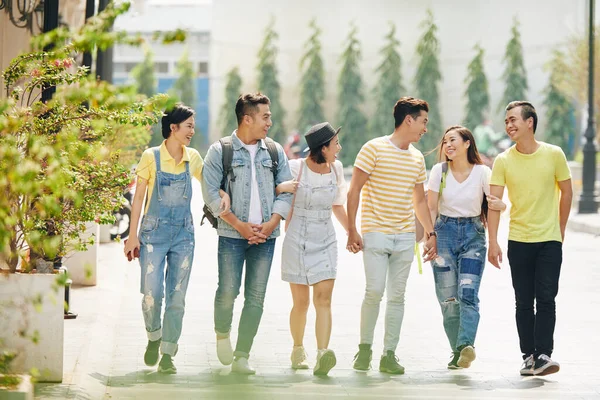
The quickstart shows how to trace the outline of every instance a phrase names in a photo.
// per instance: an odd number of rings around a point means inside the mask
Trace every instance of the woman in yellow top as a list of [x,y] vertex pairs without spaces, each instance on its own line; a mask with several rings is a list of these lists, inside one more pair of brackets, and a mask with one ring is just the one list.
[[[125,255],[134,254],[139,248],[139,260],[141,268],[141,291],[143,295],[142,308],[148,339],[144,360],[149,367],[157,364],[160,349],[163,355],[157,371],[171,374],[177,372],[172,359],[177,352],[182,326],[186,294],[194,253],[194,228],[190,205],[192,192],[191,177],[201,180],[203,161],[199,153],[188,146],[194,134],[194,110],[178,103],[174,108],[164,114],[162,121],[162,134],[165,139],[161,146],[148,149],[144,152],[136,169],[137,187],[133,202],[131,217],[131,233],[125,247]],[[139,234],[136,230],[146,192],[147,200]],[[165,311],[161,320],[163,292],[165,299]]]

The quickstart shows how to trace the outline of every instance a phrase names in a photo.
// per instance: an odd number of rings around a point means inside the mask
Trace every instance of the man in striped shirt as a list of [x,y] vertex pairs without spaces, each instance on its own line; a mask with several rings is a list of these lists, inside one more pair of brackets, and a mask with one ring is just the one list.
[[[405,289],[414,255],[415,235],[414,213],[425,228],[427,239],[424,248],[425,262],[436,257],[436,237],[424,194],[424,183],[426,179],[425,161],[422,153],[413,146],[427,130],[429,108],[426,101],[404,96],[394,106],[395,129],[393,134],[372,139],[363,146],[356,158],[347,201],[349,231],[347,249],[355,254],[362,249],[366,280],[365,296],[362,304],[359,352],[355,355],[354,368],[358,370],[369,370],[371,360],[374,331],[383,294],[387,286],[387,303],[385,321],[384,351],[380,361],[379,371],[394,374],[404,374],[404,367],[400,365],[395,353],[403,320]],[[356,228],[356,216],[362,190],[361,229],[362,239]]]

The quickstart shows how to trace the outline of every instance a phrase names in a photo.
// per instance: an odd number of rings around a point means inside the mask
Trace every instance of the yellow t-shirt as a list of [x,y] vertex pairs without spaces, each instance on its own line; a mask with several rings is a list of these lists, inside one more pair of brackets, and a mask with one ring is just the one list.
[[426,179],[425,161],[421,152],[411,145],[407,150],[402,150],[392,143],[388,135],[370,140],[364,145],[357,156],[354,166],[370,175],[362,191],[362,211],[361,230],[363,234],[367,232],[378,232],[386,234],[406,233],[415,231],[413,204],[413,193],[415,184],[423,183]]
[[511,206],[509,230],[509,240],[530,243],[550,241],[562,241],[559,220],[559,191],[558,182],[570,179],[571,175],[564,153],[560,147],[546,143],[540,142],[540,147],[532,154],[524,154],[517,151],[515,145],[496,157],[493,167],[490,185],[506,186]]
[[[203,160],[198,151],[192,148],[185,147],[181,161],[177,164],[166,148],[164,140],[160,147],[160,154],[161,170],[166,173],[179,174],[185,172],[185,162],[189,160],[189,168],[191,176],[201,181],[202,177]],[[156,165],[153,148],[150,148],[145,150],[136,169],[136,175],[148,181],[148,189],[146,205],[144,213],[147,212],[152,196],[156,174]]]

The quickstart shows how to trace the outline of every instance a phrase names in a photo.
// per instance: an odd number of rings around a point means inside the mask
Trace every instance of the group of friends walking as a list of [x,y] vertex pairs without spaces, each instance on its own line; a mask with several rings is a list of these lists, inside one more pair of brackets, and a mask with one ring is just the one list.
[[[284,219],[286,233],[282,245],[281,279],[289,283],[293,304],[290,314],[291,368],[310,369],[309,358],[303,346],[311,290],[316,313],[315,332],[318,351],[313,366],[314,375],[325,375],[337,364],[335,352],[330,348],[332,322],[331,299],[337,274],[338,246],[332,215],[347,232],[346,250],[356,254],[362,251],[366,285],[360,315],[360,340],[352,368],[363,371],[371,368],[375,329],[384,292],[386,296],[385,335],[378,370],[391,374],[405,373],[396,352],[403,320],[406,286],[416,249],[415,216],[423,227],[423,258],[431,264],[445,332],[453,355],[447,369],[468,368],[476,358],[475,341],[480,317],[478,294],[486,260],[499,269],[503,258],[497,235],[505,187],[511,204],[507,255],[515,294],[516,322],[523,357],[520,375],[545,375],[559,371],[559,364],[551,359],[556,318],[555,303],[562,260],[562,244],[572,199],[571,175],[561,148],[536,140],[537,114],[531,102],[515,101],[506,106],[505,131],[516,144],[496,157],[492,170],[483,164],[471,131],[462,126],[450,126],[441,137],[438,149],[439,163],[432,167],[428,180],[424,155],[413,146],[427,131],[429,105],[424,100],[404,96],[393,107],[394,131],[365,143],[356,157],[349,188],[338,157],[344,133],[325,122],[315,125],[306,133],[306,158],[288,161],[282,147],[266,136],[272,124],[268,97],[260,93],[241,94],[235,106],[238,129],[211,145],[204,159],[189,145],[194,132],[194,111],[181,103],[166,111],[162,119],[163,145],[145,150],[137,167],[137,187],[133,201],[130,236],[123,250],[130,259],[139,252],[143,313],[148,341],[143,360],[163,373],[177,373],[173,360],[177,353],[185,307],[185,296],[193,263],[195,241],[191,207],[192,176],[201,182],[206,215],[214,219],[218,235],[218,281],[214,303],[214,323],[217,356],[222,364],[231,366],[232,373],[255,374],[249,361],[252,345],[259,328],[275,246]],[[234,303],[244,283],[244,300],[234,349],[230,340]],[[360,200],[362,205],[359,231],[356,220]]]

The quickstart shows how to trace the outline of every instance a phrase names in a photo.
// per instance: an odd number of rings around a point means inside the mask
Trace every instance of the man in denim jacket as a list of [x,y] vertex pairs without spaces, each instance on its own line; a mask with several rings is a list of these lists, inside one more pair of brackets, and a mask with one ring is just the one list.
[[[219,191],[223,175],[222,146],[218,141],[211,145],[204,160],[203,179],[202,187],[204,200],[214,215],[218,217],[218,256],[219,278],[215,301],[214,321],[217,338],[217,353],[222,365],[232,364],[232,372],[254,375],[255,371],[248,363],[249,353],[261,319],[265,294],[274,251],[275,239],[280,233],[279,223],[290,211],[292,196],[289,192],[276,195],[275,188],[278,184],[292,179],[286,156],[281,146],[276,144],[279,157],[278,166],[275,176],[272,171],[272,161],[264,140],[272,123],[268,97],[259,93],[241,95],[236,104],[235,110],[239,128],[232,133],[233,155],[232,162],[233,178],[229,179],[229,193],[231,197],[231,212],[223,212],[219,208],[221,199]],[[236,349],[233,353],[229,336],[231,330],[234,301],[239,293],[244,262],[246,266],[244,293],[245,300],[239,324]]]

